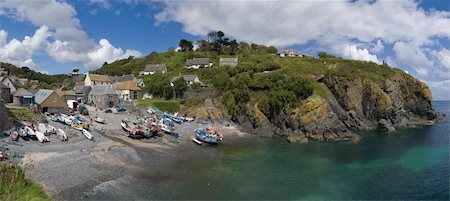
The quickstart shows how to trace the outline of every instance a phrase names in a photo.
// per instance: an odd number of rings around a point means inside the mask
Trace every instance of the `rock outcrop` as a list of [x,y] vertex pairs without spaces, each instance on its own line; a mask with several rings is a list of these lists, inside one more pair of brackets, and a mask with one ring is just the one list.
[[17,124],[17,120],[16,120],[8,109],[7,109],[2,100],[0,100],[0,132],[10,129],[15,125]]
[[235,119],[244,131],[261,135],[268,136],[275,134],[286,137],[289,142],[296,143],[306,143],[310,140],[329,141],[340,141],[344,140],[359,141],[359,136],[352,131],[361,130],[378,129],[383,132],[395,132],[396,128],[409,127],[420,123],[442,119],[443,115],[435,112],[431,104],[432,96],[428,87],[423,83],[407,74],[401,72],[397,72],[384,80],[365,78],[348,79],[347,77],[341,77],[330,75],[326,76],[319,80],[319,84],[325,92],[325,96],[314,95],[309,97],[301,102],[299,107],[292,110],[292,114],[281,113],[275,117],[268,118],[258,109],[257,104],[250,105],[246,113],[239,116]]

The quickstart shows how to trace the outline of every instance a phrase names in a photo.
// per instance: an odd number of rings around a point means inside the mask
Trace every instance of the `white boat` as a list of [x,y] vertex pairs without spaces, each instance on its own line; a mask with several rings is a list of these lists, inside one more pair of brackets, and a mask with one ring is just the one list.
[[64,121],[64,123],[68,125],[72,125],[73,121],[73,120],[76,118],[72,116],[68,116]]
[[26,133],[29,137],[30,138],[33,140],[37,140],[37,138],[34,130],[27,126],[26,125],[24,129]]
[[49,140],[43,133],[39,131],[35,131],[36,136],[39,142],[43,143],[44,142],[49,142]]
[[57,132],[57,136],[63,141],[67,141],[68,139],[68,138],[65,132],[61,129],[57,129],[56,134]]
[[99,117],[98,117],[94,119],[95,122],[103,124],[106,124],[106,121],[103,119]]
[[197,139],[195,137],[191,139],[197,144],[200,145],[203,143]]
[[46,124],[40,123],[39,122],[38,127],[39,132],[44,133],[42,134],[46,135],[48,131],[47,132],[47,127],[44,125]]
[[47,124],[47,132],[50,134],[56,134],[57,132],[56,128],[53,126],[49,124],[48,126]]
[[90,133],[85,129],[82,130],[83,136],[84,134],[86,138],[90,140],[94,139],[93,138],[92,134]]
[[83,125],[73,124],[71,125],[73,129],[74,128],[76,130],[81,131],[85,129],[81,126]]
[[65,122],[68,118],[68,116],[64,114],[60,114],[59,119],[58,117],[58,121],[62,122],[60,123],[65,123]]

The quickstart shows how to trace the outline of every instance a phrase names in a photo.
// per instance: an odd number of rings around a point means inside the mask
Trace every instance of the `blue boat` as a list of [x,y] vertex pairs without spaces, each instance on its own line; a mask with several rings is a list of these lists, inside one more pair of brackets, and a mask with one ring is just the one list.
[[195,130],[196,137],[197,139],[207,143],[214,144],[218,144],[222,142],[223,138],[223,136],[219,134],[215,131],[211,129],[207,128],[206,128],[202,130]]

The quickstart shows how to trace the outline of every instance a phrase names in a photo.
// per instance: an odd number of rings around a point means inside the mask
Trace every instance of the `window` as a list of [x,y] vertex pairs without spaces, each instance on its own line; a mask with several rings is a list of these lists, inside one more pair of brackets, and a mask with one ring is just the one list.
[[58,101],[57,100],[56,97],[53,97],[52,100],[54,102]]

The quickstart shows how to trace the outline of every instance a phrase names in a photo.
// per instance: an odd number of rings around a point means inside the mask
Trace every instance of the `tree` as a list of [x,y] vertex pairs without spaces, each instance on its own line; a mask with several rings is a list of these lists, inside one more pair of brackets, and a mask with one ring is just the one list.
[[174,81],[173,82],[173,88],[175,92],[175,97],[178,98],[183,98],[184,94],[188,87],[188,86],[185,79],[182,76]]
[[322,52],[318,52],[318,55],[320,59],[332,58],[336,58],[336,57],[325,52],[321,51]]
[[79,74],[78,73],[80,70],[81,69],[75,68],[71,71],[75,74]]
[[276,47],[272,46],[270,46],[269,48],[268,46],[267,53],[273,54],[276,54],[278,52]]
[[239,49],[239,45],[236,40],[232,40],[230,43],[230,54],[235,55],[238,53]]
[[179,43],[180,50],[183,51],[192,51],[194,46],[193,47],[192,41],[189,41],[185,39],[181,39]]
[[205,40],[199,40],[197,41],[198,47],[199,45],[198,51],[210,51],[211,47],[209,42]]

